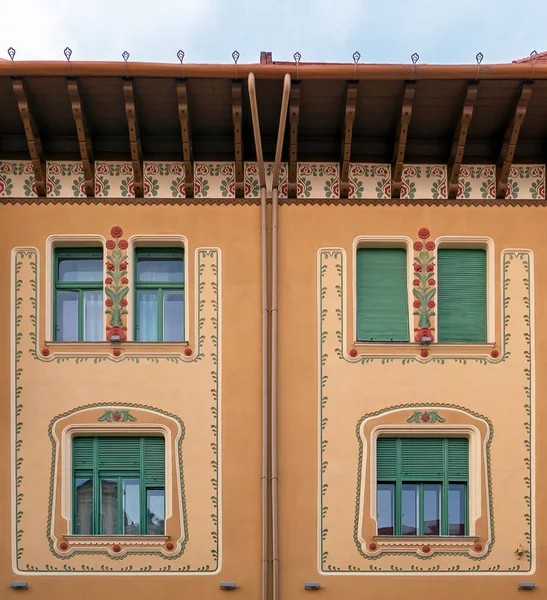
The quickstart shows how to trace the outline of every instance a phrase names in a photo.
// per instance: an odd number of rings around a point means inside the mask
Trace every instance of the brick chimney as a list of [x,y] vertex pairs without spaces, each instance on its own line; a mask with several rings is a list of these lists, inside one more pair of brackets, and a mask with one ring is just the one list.
[[260,64],[273,64],[272,57],[272,52],[270,52],[262,51],[260,55]]

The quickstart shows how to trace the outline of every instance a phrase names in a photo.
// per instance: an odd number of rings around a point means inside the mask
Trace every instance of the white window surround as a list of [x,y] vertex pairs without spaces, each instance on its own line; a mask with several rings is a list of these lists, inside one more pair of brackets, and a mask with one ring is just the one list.
[[[46,319],[45,336],[46,342],[52,342],[54,339],[53,324],[54,320],[53,309],[54,304],[53,299],[53,295],[55,292],[53,285],[55,262],[55,258],[54,253],[57,248],[72,248],[101,247],[103,252],[103,258],[106,256],[106,241],[104,236],[93,234],[52,234],[46,240],[45,290],[45,303]],[[103,342],[105,338],[107,321],[105,312],[103,311]],[[103,260],[103,293],[104,291],[104,280],[106,277],[106,267]]]
[[378,425],[372,430],[369,440],[365,439],[363,421],[360,431],[360,435],[363,445],[363,468],[368,462],[369,468],[370,515],[376,524],[377,530],[377,470],[376,465],[377,443],[378,437],[433,437],[437,438],[458,437],[466,437],[469,441],[468,513],[469,528],[468,537],[475,536],[476,523],[481,514],[482,491],[481,482],[483,475],[486,471],[486,448],[481,448],[481,437],[478,428],[472,425],[414,425]]
[[[469,249],[482,249],[486,251],[486,262],[487,274],[486,289],[487,311],[487,330],[486,343],[491,344],[495,343],[495,308],[496,304],[495,299],[495,248],[493,239],[489,237],[475,236],[441,236],[436,239],[435,260],[437,279],[437,295],[439,286],[438,269],[438,248]],[[439,340],[439,333],[442,323],[436,318],[435,326],[436,330],[435,339]],[[466,343],[465,345],[473,346],[474,344]],[[451,344],[450,342],[443,342],[443,344]]]
[[136,234],[128,238],[128,251],[129,273],[128,277],[129,281],[127,326],[127,341],[135,341],[134,333],[136,316],[135,311],[135,249],[140,248],[146,248],[179,247],[184,249],[184,329],[185,341],[180,343],[185,343],[189,338],[189,309],[188,278],[189,252],[188,241],[185,236],[176,234],[153,235],[147,234]]
[[[360,345],[365,344],[378,345],[378,342],[365,342],[357,340],[357,296],[356,263],[357,249],[362,248],[402,248],[406,250],[407,260],[407,298],[408,320],[408,328],[409,342],[414,341],[413,330],[414,326],[413,321],[412,295],[413,265],[414,256],[413,251],[413,242],[409,236],[357,236],[353,242],[352,265],[352,288],[353,310],[353,340]],[[406,342],[380,342],[387,344],[397,344]]]

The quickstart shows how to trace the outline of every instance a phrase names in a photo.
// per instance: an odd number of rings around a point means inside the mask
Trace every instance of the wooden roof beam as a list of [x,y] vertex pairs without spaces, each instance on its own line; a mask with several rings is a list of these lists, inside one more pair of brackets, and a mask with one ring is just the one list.
[[497,191],[496,195],[498,199],[504,199],[507,193],[509,173],[512,165],[520,130],[526,114],[528,104],[532,94],[532,82],[524,82],[521,87],[519,99],[516,106],[515,111],[510,121],[506,131],[497,163],[496,174],[496,187]]
[[350,81],[347,88],[344,129],[342,144],[341,159],[340,194],[340,198],[347,198],[349,191],[349,172],[351,156],[352,136],[356,110],[356,103],[358,91],[358,84]]
[[194,194],[194,179],[193,158],[192,141],[188,103],[187,85],[185,80],[179,80],[176,85],[179,119],[180,123],[183,149],[183,156],[185,171],[185,194],[187,198],[193,198]]
[[455,132],[450,155],[448,162],[448,172],[447,176],[448,184],[448,198],[456,198],[458,192],[459,176],[463,158],[468,131],[473,114],[474,107],[478,92],[478,83],[468,83],[466,95],[463,105],[461,114]]
[[24,126],[29,152],[32,163],[35,179],[36,190],[39,197],[46,197],[46,167],[43,152],[42,145],[36,123],[31,111],[29,103],[29,97],[22,80],[15,78],[12,81],[13,89],[17,100],[19,112]]
[[291,89],[289,103],[290,140],[289,151],[289,163],[288,186],[288,195],[291,199],[297,196],[297,171],[298,149],[298,135],[299,113],[300,85],[298,81],[291,84]]
[[129,133],[131,157],[134,175],[134,185],[135,197],[140,198],[144,197],[143,166],[143,162],[142,147],[139,132],[135,104],[133,83],[130,79],[123,82],[123,89],[125,105],[125,109]]
[[88,198],[94,197],[95,192],[94,177],[95,179],[94,167],[94,163],[91,138],[84,111],[80,94],[77,80],[69,79],[67,83],[68,91],[71,103],[72,113],[76,128],[80,152],[84,173],[84,183],[86,194]]
[[407,82],[405,86],[401,114],[396,136],[392,163],[391,192],[393,198],[400,198],[402,183],[402,177],[408,132],[408,129],[412,114],[412,106],[415,95],[416,85],[412,82]]
[[235,156],[235,187],[236,197],[244,197],[244,179],[243,156],[242,129],[242,85],[241,81],[232,81],[232,114],[234,130]]

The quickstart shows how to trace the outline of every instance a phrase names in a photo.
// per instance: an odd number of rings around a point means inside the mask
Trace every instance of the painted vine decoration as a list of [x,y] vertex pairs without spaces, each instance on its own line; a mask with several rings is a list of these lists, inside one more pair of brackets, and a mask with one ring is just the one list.
[[430,230],[424,227],[418,231],[419,240],[414,243],[413,247],[415,252],[414,267],[413,293],[414,299],[413,305],[415,309],[413,315],[418,317],[418,326],[415,330],[415,341],[420,342],[426,337],[434,341],[433,327],[431,327],[431,319],[435,314],[434,309],[436,305],[434,300],[436,291],[435,269],[434,256],[435,244],[432,240],[427,241],[430,236]]
[[128,409],[107,409],[98,419],[99,422],[117,422],[121,423],[130,422],[134,422],[138,419],[132,415]]
[[105,304],[107,308],[105,312],[110,316],[110,324],[107,328],[107,340],[110,341],[113,336],[119,336],[121,341],[125,341],[127,338],[126,332],[127,328],[123,323],[123,315],[127,314],[127,301],[126,297],[129,291],[127,274],[128,272],[127,253],[128,243],[125,239],[120,239],[123,234],[123,230],[118,226],[114,226],[111,230],[112,239],[106,242],[106,248],[110,251],[107,255],[106,268],[107,266],[107,276],[105,280],[105,290],[107,297]]
[[437,422],[442,423],[446,421],[446,419],[440,416],[437,411],[416,411],[407,419],[407,423],[435,423]]

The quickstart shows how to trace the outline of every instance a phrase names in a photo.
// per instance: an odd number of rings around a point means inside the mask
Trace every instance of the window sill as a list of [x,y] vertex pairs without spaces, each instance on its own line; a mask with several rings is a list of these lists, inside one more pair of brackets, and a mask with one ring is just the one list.
[[74,544],[83,545],[105,545],[119,543],[128,546],[156,545],[165,543],[171,537],[167,535],[89,535],[67,534],[63,536],[66,541]]
[[83,354],[81,355],[111,354],[113,350],[118,350],[122,353],[151,355],[158,354],[186,354],[186,351],[189,347],[189,342],[138,342],[134,341],[112,342],[105,341],[99,342],[56,342],[51,341],[44,343],[48,351],[48,356],[56,354]]
[[350,358],[357,360],[367,355],[378,356],[392,356],[396,355],[407,356],[419,355],[422,351],[426,350],[429,354],[449,356],[454,355],[460,356],[464,355],[477,356],[481,356],[489,355],[496,346],[496,342],[480,343],[442,343],[434,342],[430,344],[422,344],[415,342],[365,342],[355,341],[348,351],[356,351],[357,355]]
[[374,538],[379,546],[409,546],[414,547],[426,545],[437,546],[472,546],[479,540],[478,536],[412,536],[409,535],[405,536],[375,536]]

